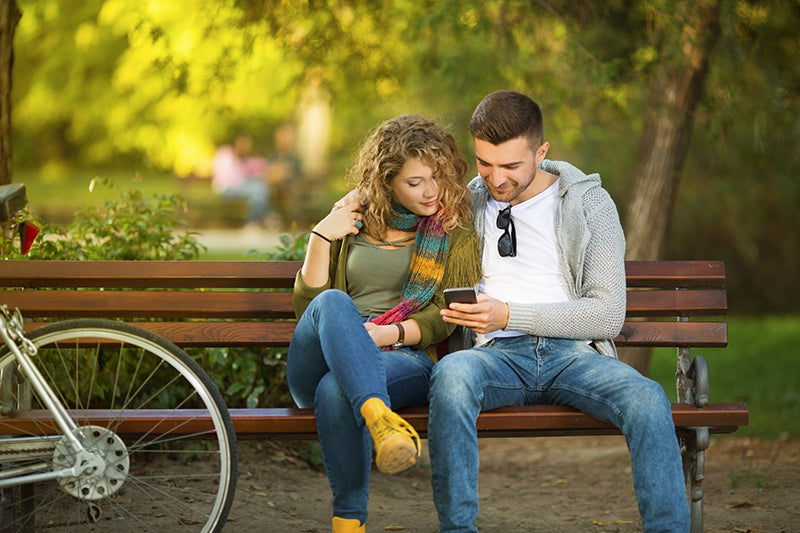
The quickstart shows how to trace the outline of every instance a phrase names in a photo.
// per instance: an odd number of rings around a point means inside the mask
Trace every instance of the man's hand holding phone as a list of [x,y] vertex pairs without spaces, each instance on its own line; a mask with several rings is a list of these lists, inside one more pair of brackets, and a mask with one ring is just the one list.
[[440,314],[445,322],[464,326],[479,334],[483,334],[505,328],[508,323],[509,309],[507,304],[484,294],[476,294],[474,288],[456,288],[443,290],[447,307],[441,310]]

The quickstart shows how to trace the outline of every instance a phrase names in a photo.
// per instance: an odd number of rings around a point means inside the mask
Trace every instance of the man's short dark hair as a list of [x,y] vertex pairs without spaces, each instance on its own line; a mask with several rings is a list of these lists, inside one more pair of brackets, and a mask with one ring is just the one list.
[[543,120],[541,110],[538,104],[526,95],[515,91],[501,90],[490,93],[479,103],[474,112],[470,124],[470,131],[473,137],[497,145],[522,136],[526,136],[533,151],[543,143]]

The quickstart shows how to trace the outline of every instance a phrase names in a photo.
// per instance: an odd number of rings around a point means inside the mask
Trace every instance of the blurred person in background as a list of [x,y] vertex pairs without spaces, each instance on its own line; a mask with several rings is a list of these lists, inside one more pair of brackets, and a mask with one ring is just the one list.
[[242,134],[237,137],[232,145],[223,145],[218,148],[214,156],[213,163],[212,188],[220,197],[247,201],[248,206],[244,221],[246,226],[253,227],[261,227],[268,219],[270,212],[270,186],[267,179],[268,161],[264,158],[251,155],[253,148],[253,139],[248,135]]

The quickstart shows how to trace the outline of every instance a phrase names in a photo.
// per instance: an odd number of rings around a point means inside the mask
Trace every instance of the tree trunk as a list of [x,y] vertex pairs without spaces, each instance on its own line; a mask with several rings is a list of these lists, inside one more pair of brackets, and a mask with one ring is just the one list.
[[13,58],[13,39],[16,27],[21,15],[15,0],[0,0],[0,184],[6,184],[11,183],[12,169],[11,120],[11,97]]
[[[720,27],[720,8],[718,0],[689,0],[677,2],[675,15],[662,22],[653,40],[663,43],[662,56],[649,83],[648,92],[648,105],[639,150],[638,160],[624,225],[627,238],[627,260],[655,260],[661,258],[666,243],[677,190],[679,176],[688,149],[694,114],[708,70],[709,58],[718,39]],[[650,350],[646,348],[631,348],[621,351],[620,357],[646,375],[649,367]],[[659,27],[657,19],[654,26]]]

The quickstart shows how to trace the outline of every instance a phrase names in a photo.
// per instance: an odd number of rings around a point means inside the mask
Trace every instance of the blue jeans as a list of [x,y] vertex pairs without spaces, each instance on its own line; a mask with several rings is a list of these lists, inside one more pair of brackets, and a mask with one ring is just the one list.
[[481,347],[451,353],[436,363],[431,378],[428,437],[432,468],[434,500],[439,517],[441,532],[478,532],[474,523],[478,515],[478,452],[476,422],[479,412],[509,405],[552,404],[571,406],[620,428],[625,437],[631,455],[634,485],[645,532],[689,532],[689,510],[679,447],[672,420],[670,403],[662,387],[619,360],[602,355],[586,342],[524,335],[520,337],[496,339]]
[[287,356],[287,379],[293,399],[299,407],[313,407],[324,463],[333,495],[333,515],[342,518],[355,518],[366,523],[369,480],[372,457],[372,439],[360,413],[360,406],[369,398],[377,397],[393,409],[426,404],[432,362],[424,352],[406,347],[396,351],[383,351],[377,347],[363,325],[368,317],[362,317],[349,296],[342,291],[331,289],[323,292],[313,299],[298,322]]

